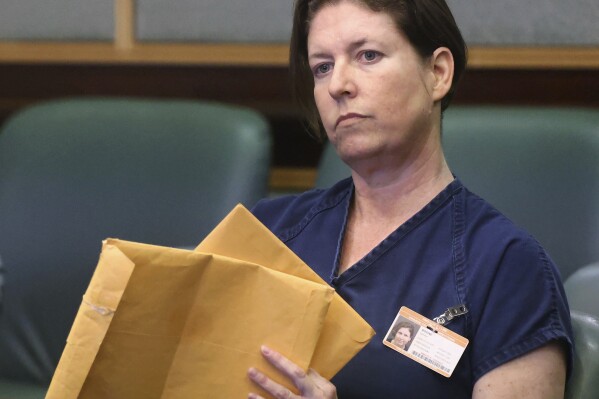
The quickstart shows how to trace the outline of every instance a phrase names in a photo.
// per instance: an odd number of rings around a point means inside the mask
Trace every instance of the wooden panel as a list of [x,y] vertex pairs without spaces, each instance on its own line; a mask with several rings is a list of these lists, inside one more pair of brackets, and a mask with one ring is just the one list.
[[123,48],[118,48],[111,43],[89,42],[91,43],[75,42],[71,43],[41,42],[30,43],[24,42],[0,42],[0,63],[22,63],[41,64],[58,63],[98,65],[123,64],[182,65],[260,66],[286,66],[288,57],[288,46],[281,44],[250,45],[236,44],[136,44],[129,48],[125,42]]
[[[128,0],[120,0],[123,4],[121,12],[123,22],[119,22],[117,31],[118,39],[117,46],[111,43],[85,42],[0,42],[0,63],[37,63],[110,64],[193,65],[250,66],[283,67],[288,66],[288,46],[284,44],[183,44],[133,43],[130,30],[133,29],[126,17]],[[471,47],[469,51],[469,69],[599,69],[599,47]]]
[[135,43],[135,26],[134,22],[135,6],[135,0],[115,0],[115,13],[114,18],[115,22],[115,30],[114,45],[117,50],[128,50],[132,49]]
[[273,169],[271,172],[269,182],[269,187],[277,191],[281,191],[285,192],[290,191],[303,191],[314,186],[316,179],[316,168],[293,168],[279,167]]
[[529,69],[533,68],[538,69],[599,69],[599,47],[488,47],[476,46],[469,49],[469,67],[473,69]]
[[466,70],[456,94],[455,103],[468,104],[540,105],[553,105],[589,107],[599,107],[599,70],[544,70],[520,69],[514,70],[494,69]]

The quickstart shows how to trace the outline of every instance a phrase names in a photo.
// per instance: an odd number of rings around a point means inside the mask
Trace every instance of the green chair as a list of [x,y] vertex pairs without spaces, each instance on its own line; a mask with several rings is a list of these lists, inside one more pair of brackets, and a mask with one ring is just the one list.
[[[443,144],[448,164],[456,176],[471,190],[486,199],[515,222],[529,231],[543,244],[558,266],[564,279],[581,267],[599,259],[599,111],[590,109],[526,107],[451,106],[443,117]],[[319,165],[316,186],[325,187],[350,174],[348,168],[339,159],[329,144],[325,149]]]
[[572,321],[575,337],[576,353],[574,367],[574,372],[569,383],[566,398],[571,399],[592,399],[599,398],[599,297],[597,293],[599,286],[599,262],[579,269],[567,278],[564,284],[565,290],[570,304]]
[[326,188],[331,186],[342,179],[350,176],[351,174],[350,168],[344,163],[341,160],[338,156],[334,147],[328,141],[324,147],[317,168],[317,172],[315,184],[315,188]]
[[569,304],[571,309],[593,315],[599,318],[599,262],[579,269],[567,278],[564,283],[564,287],[568,298]]
[[576,349],[574,360],[574,370],[567,385],[565,399],[594,399],[599,398],[599,318],[580,312],[572,311],[571,315],[574,332]]
[[102,240],[111,237],[165,246],[194,247],[238,202],[250,207],[259,199],[266,196],[271,146],[269,127],[264,118],[252,110],[222,104],[169,100],[98,98],[82,98],[47,102],[28,108],[14,115],[0,130],[0,253],[4,268],[0,315],[0,398],[39,398],[51,379],[82,297],[97,262]]

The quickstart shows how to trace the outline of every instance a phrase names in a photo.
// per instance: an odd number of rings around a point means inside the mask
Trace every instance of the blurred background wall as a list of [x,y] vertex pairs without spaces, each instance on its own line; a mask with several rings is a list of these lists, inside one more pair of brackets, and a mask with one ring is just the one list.
[[[186,41],[262,43],[266,42],[287,43],[291,28],[292,0],[255,0],[249,1],[225,0],[135,0],[135,16],[136,36],[140,41],[157,41],[161,42]],[[599,3],[595,0],[533,0],[529,1],[511,0],[496,1],[490,0],[447,0],[469,44],[492,45],[599,45]],[[114,36],[114,12],[121,0],[1,0],[0,5],[0,40],[112,40]]]

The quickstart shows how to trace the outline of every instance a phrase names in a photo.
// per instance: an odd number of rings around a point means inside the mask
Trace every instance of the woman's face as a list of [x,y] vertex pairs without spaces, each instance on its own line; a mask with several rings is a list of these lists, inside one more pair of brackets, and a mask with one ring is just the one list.
[[308,38],[308,54],[310,66],[314,77],[314,91],[315,101],[328,137],[344,160],[353,167],[360,161],[378,159],[395,163],[398,158],[410,156],[435,130],[433,114],[436,99],[432,89],[435,77],[427,61],[422,60],[388,14],[375,12],[352,1],[342,1],[336,4],[326,6],[317,12],[311,23]]
[[403,328],[398,329],[393,340],[394,343],[399,346],[403,348],[411,339],[411,333],[409,329],[405,327],[401,327]]

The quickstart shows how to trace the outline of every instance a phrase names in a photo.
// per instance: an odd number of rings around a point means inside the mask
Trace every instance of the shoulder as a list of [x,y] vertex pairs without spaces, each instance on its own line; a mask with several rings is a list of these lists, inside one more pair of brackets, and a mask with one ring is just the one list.
[[258,202],[251,211],[258,219],[276,235],[280,238],[292,230],[303,224],[308,223],[310,219],[319,213],[335,207],[347,198],[353,192],[353,184],[350,177],[339,182],[330,188],[326,189],[315,189],[296,195],[288,195],[270,199],[264,199]]
[[551,341],[561,341],[567,344],[569,370],[572,362],[572,333],[567,302],[557,267],[540,243],[524,229],[518,226],[487,202],[469,191],[463,190],[463,234],[457,235],[462,247],[462,261],[458,263],[457,274],[463,278],[464,295],[472,311],[469,318],[472,330],[477,332],[472,344],[475,379],[506,362],[542,347]]
[[523,251],[532,255],[538,256],[540,252],[544,252],[541,246],[533,236],[523,228],[514,223],[511,219],[484,199],[464,188],[463,193],[463,208],[456,210],[456,217],[461,217],[463,220],[463,232],[465,241],[470,243],[470,248],[485,251],[518,249],[518,251]]
[[556,266],[550,256],[539,242],[528,232],[523,228],[517,225],[506,216],[486,201],[464,188],[462,212],[458,208],[454,214],[457,219],[462,218],[461,227],[458,219],[457,230],[454,234],[454,238],[461,247],[464,261],[465,277],[471,279],[472,287],[480,288],[486,284],[485,291],[496,289],[500,286],[508,295],[527,285],[529,290],[535,287],[540,290],[547,290],[557,285],[561,285],[561,279]]

